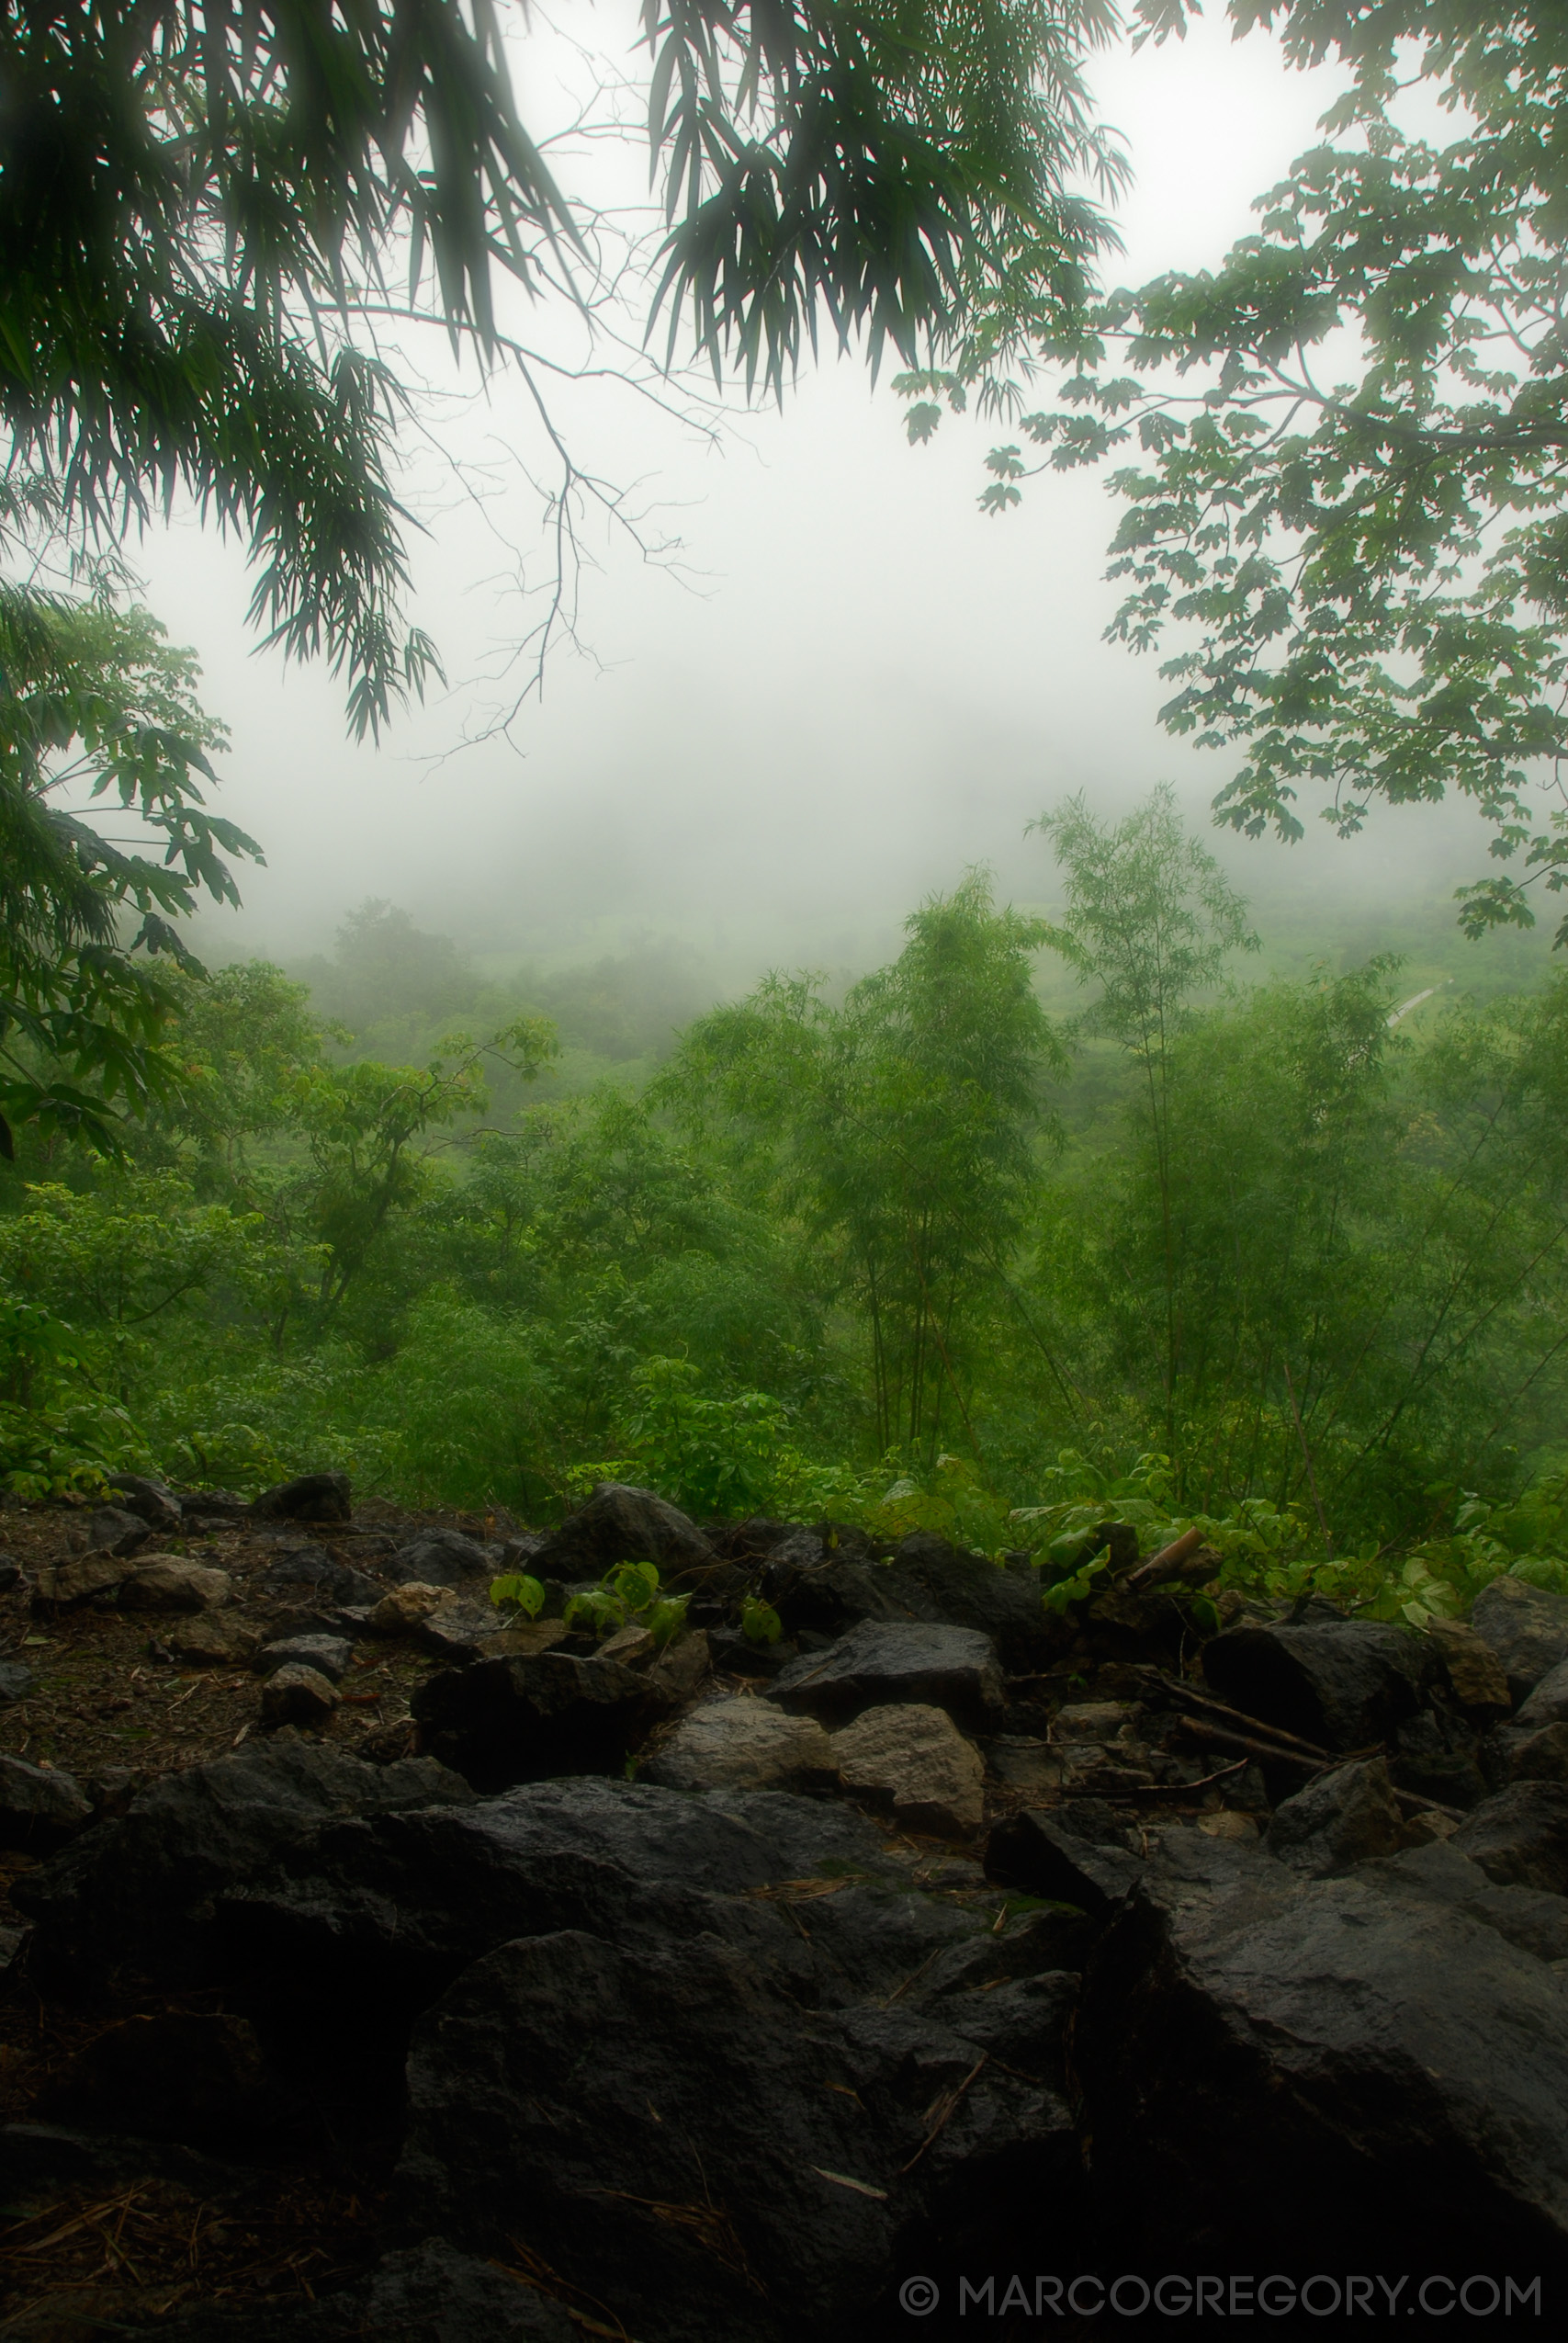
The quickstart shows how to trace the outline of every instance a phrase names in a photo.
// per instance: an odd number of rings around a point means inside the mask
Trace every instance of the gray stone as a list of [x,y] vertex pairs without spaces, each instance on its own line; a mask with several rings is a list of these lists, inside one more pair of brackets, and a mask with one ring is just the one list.
[[152,1531],[165,1535],[178,1533],[185,1515],[180,1501],[163,1482],[138,1475],[117,1473],[107,1476],[107,1486],[114,1491],[123,1509],[140,1517]]
[[1402,1627],[1352,1619],[1315,1617],[1299,1623],[1232,1628],[1213,1638],[1203,1649],[1203,1673],[1220,1697],[1246,1714],[1330,1749],[1356,1750],[1387,1738],[1422,1706],[1427,1688],[1441,1670],[1440,1653],[1429,1639]]
[[1568,1724],[1559,1723],[1540,1726],[1532,1730],[1517,1727],[1505,1727],[1495,1738],[1504,1755],[1510,1781],[1535,1780],[1568,1783]]
[[1554,1894],[1568,1895],[1568,1788],[1543,1781],[1526,1781],[1509,1788],[1473,1809],[1452,1835],[1450,1845],[1479,1866],[1488,1877],[1500,1884],[1515,1884]]
[[673,1789],[699,1791],[734,1786],[746,1789],[817,1789],[833,1787],[838,1777],[833,1748],[823,1727],[813,1718],[789,1715],[755,1697],[728,1697],[707,1702],[688,1714],[650,1760],[638,1768],[637,1780]]
[[1276,1810],[1266,1839],[1269,1851],[1297,1869],[1314,1873],[1329,1873],[1370,1859],[1393,1855],[1413,1843],[1393,1794],[1385,1760],[1380,1758],[1341,1766],[1314,1778],[1303,1790],[1283,1801]]
[[1450,1689],[1461,1706],[1485,1721],[1507,1711],[1511,1704],[1506,1672],[1495,1651],[1471,1624],[1436,1617],[1428,1623],[1427,1633],[1441,1653]]
[[255,1653],[261,1638],[257,1627],[233,1613],[220,1612],[170,1620],[160,1627],[159,1638],[176,1660],[199,1667],[246,1664]]
[[1122,1737],[1131,1738],[1143,1714],[1140,1704],[1116,1702],[1066,1703],[1056,1714],[1051,1724],[1050,1737],[1055,1742],[1111,1742]]
[[423,1531],[397,1550],[393,1561],[401,1581],[452,1588],[487,1582],[496,1574],[496,1564],[479,1543],[455,1530],[438,1527]]
[[566,1581],[598,1579],[620,1562],[651,1560],[660,1568],[662,1585],[695,1588],[726,1586],[737,1575],[686,1515],[650,1491],[626,1484],[598,1484],[589,1500],[546,1538],[525,1567],[535,1575]]
[[31,1670],[22,1663],[14,1661],[0,1661],[0,1704],[15,1703],[25,1698],[33,1681]]
[[269,1675],[285,1665],[297,1664],[314,1670],[337,1683],[350,1665],[353,1647],[348,1637],[306,1633],[265,1644],[255,1657],[254,1665],[258,1671]]
[[118,1599],[121,1609],[186,1614],[219,1608],[230,1599],[233,1583],[229,1572],[171,1556],[158,1555],[140,1558],[121,1584]]
[[871,1708],[832,1737],[831,1749],[845,1791],[891,1809],[896,1821],[907,1829],[944,1837],[967,1838],[979,1829],[984,1820],[984,1766],[978,1751],[959,1732],[944,1710],[917,1703]]
[[1558,1664],[1542,1677],[1517,1710],[1515,1721],[1521,1727],[1533,1729],[1549,1725],[1568,1724],[1568,1658]]
[[52,1567],[45,1567],[38,1572],[34,1587],[34,1603],[37,1608],[65,1607],[115,1592],[130,1571],[130,1561],[107,1553],[96,1553]]
[[148,1523],[137,1514],[126,1509],[105,1506],[94,1511],[88,1522],[88,1543],[90,1551],[121,1556],[131,1555],[147,1543],[151,1534]]
[[1533,1586],[1519,1578],[1506,1573],[1484,1588],[1473,1605],[1471,1624],[1501,1660],[1513,1699],[1522,1701],[1541,1680],[1568,1658],[1568,1598]]
[[998,1720],[1003,1703],[1002,1679],[990,1638],[976,1630],[915,1623],[867,1621],[849,1631],[822,1654],[805,1654],[776,1678],[767,1695],[788,1708],[815,1714],[830,1726],[846,1723],[869,1706],[915,1703],[944,1708],[959,1721],[977,1730]]
[[333,1558],[325,1549],[312,1544],[285,1549],[269,1565],[259,1579],[259,1591],[269,1596],[310,1588],[320,1601],[337,1605],[377,1604],[383,1591],[379,1585],[366,1574]]
[[51,1854],[93,1821],[92,1806],[73,1777],[57,1770],[41,1768],[12,1756],[0,1756],[0,1846],[36,1854]]
[[261,1715],[264,1726],[274,1727],[289,1724],[309,1726],[327,1724],[341,1699],[332,1680],[309,1665],[290,1661],[278,1667],[266,1680],[262,1694]]

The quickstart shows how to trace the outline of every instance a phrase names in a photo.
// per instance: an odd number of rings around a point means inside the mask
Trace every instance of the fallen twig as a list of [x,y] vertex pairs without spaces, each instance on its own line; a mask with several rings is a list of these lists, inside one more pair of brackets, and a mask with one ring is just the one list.
[[1201,1530],[1192,1528],[1131,1571],[1121,1583],[1126,1591],[1139,1591],[1179,1574],[1183,1565],[1202,1546],[1204,1541]]
[[1197,1717],[1179,1719],[1180,1729],[1201,1744],[1244,1750],[1248,1757],[1277,1762],[1288,1762],[1315,1773],[1330,1771],[1337,1760],[1308,1756],[1298,1749],[1262,1740],[1254,1736],[1241,1734]]
[[938,2101],[936,2118],[916,2153],[900,2170],[901,2178],[914,2168],[942,2132],[970,2087],[987,2062],[988,2053],[982,2052],[980,2057],[962,2081]]
[[1192,1706],[1268,1737],[1270,1741],[1292,1746],[1311,1757],[1331,1762],[1337,1761],[1334,1753],[1266,1720],[1252,1716],[1210,1696],[1198,1693],[1179,1680],[1162,1675],[1160,1681],[1168,1691]]

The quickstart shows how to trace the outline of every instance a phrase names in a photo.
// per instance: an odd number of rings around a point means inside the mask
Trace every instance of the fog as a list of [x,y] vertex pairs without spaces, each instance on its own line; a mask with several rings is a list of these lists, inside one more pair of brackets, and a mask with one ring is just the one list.
[[[257,952],[287,959],[321,947],[349,904],[387,896],[487,961],[579,959],[642,934],[688,938],[728,990],[778,961],[860,968],[886,953],[910,905],[981,862],[1014,901],[1047,901],[1052,869],[1027,821],[1073,790],[1109,813],[1168,778],[1201,822],[1228,767],[1160,734],[1156,667],[1100,640],[1118,592],[1100,576],[1115,511],[1094,473],[1033,482],[1020,511],[992,521],[976,510],[992,426],[949,418],[930,447],[906,446],[899,402],[859,359],[827,355],[778,410],[730,402],[714,432],[689,428],[614,383],[552,390],[552,417],[581,464],[633,489],[645,546],[590,521],[576,647],[562,645],[506,735],[483,736],[528,669],[505,662],[536,609],[512,590],[518,546],[532,582],[548,574],[539,499],[513,459],[537,462],[540,434],[519,385],[499,378],[483,396],[442,394],[424,406],[407,488],[428,532],[415,539],[416,614],[441,648],[450,684],[372,747],[344,739],[342,685],[321,668],[288,671],[246,630],[243,554],[182,520],[141,549],[150,603],[204,663],[206,700],[231,727],[221,807],[263,841],[267,867],[244,874],[244,911],[203,920],[200,947],[220,959]],[[1123,279],[1213,264],[1248,224],[1250,203],[1309,141],[1334,81],[1287,73],[1270,41],[1199,24],[1185,46],[1113,54],[1097,75],[1103,112],[1126,133],[1138,177],[1120,213]],[[1304,918],[1371,949],[1477,871],[1484,845],[1473,815],[1448,809],[1385,815],[1350,846],[1322,832],[1293,851],[1214,833],[1215,847],[1254,900],[1264,931],[1298,936]]]

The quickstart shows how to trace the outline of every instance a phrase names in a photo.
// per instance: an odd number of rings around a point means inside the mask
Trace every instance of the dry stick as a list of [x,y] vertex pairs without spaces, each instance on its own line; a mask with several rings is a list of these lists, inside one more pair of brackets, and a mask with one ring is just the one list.
[[905,2176],[920,2159],[945,2126],[964,2096],[987,2062],[988,2054],[982,2052],[981,2056],[961,2083],[942,2098],[937,2117],[916,2153],[900,2170],[899,2178]]
[[1262,1719],[1248,1715],[1205,1695],[1198,1694],[1179,1680],[1162,1675],[1161,1681],[1177,1696],[1200,1709],[1266,1737],[1273,1741],[1292,1745],[1308,1756],[1334,1762],[1335,1753]]
[[1179,1568],[1203,1544],[1203,1533],[1192,1527],[1130,1573],[1122,1583],[1128,1591],[1138,1590],[1177,1572]]
[[1334,1761],[1307,1757],[1298,1750],[1269,1743],[1210,1724],[1205,1720],[1194,1717],[1181,1719],[1182,1729],[1200,1743],[1245,1750],[1248,1756],[1276,1762],[1286,1761],[1314,1772],[1330,1771]]

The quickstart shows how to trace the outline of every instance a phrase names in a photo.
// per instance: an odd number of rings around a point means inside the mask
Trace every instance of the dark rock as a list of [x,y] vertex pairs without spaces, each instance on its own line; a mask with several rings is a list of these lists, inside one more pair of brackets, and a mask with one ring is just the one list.
[[426,2238],[416,2247],[386,2256],[371,2272],[322,2299],[265,2303],[262,2308],[224,2312],[209,2304],[194,2314],[160,2323],[158,2334],[169,2343],[579,2343],[583,2330],[558,2303],[495,2265],[458,2252],[438,2238]]
[[1157,1588],[1145,1591],[1133,1591],[1114,1585],[1096,1590],[1081,1608],[1080,1620],[1091,1659],[1122,1664],[1150,1661],[1167,1666],[1179,1658],[1184,1639],[1193,1641],[1193,1632],[1185,1614],[1169,1594]]
[[260,1718],[264,1728],[288,1726],[321,1727],[328,1725],[341,1699],[332,1680],[309,1665],[290,1661],[276,1668],[266,1679],[262,1694]]
[[184,1511],[180,1501],[164,1483],[137,1475],[118,1473],[107,1475],[107,1486],[116,1493],[125,1510],[140,1517],[150,1529],[164,1535],[176,1534],[184,1523]]
[[667,1712],[667,1703],[651,1680],[611,1660],[580,1658],[554,1648],[536,1655],[507,1655],[442,1671],[420,1685],[412,1703],[423,1748],[487,1792],[553,1775],[620,1772],[629,1753]]
[[1019,1887],[1054,1902],[1069,1905],[1099,1920],[1118,1907],[1136,1885],[1144,1870],[1143,1862],[1108,1833],[1098,1839],[1076,1826],[1072,1809],[1025,1810],[998,1824],[991,1832],[984,1853],[987,1875],[1000,1885]]
[[1568,1788],[1548,1782],[1528,1781],[1506,1789],[1469,1813],[1447,1844],[1479,1866],[1489,1878],[1500,1884],[1514,1884],[1561,1896],[1568,1896]]
[[1242,2268],[1300,2273],[1375,2268],[1395,2238],[1401,2269],[1515,2269],[1552,2287],[1568,2276],[1568,2002],[1555,1970],[1403,1872],[1427,1859],[1409,1854],[1336,1878],[1303,1879],[1261,1851],[1201,1842],[1201,1833],[1166,1829],[1141,1885],[1114,1918],[1091,1963],[1073,2043],[1102,2202],[1114,2212],[1121,2267]]
[[1494,1738],[1505,1760],[1507,1777],[1510,1781],[1537,1780],[1568,1784],[1568,1724],[1550,1724],[1530,1730],[1515,1727],[1504,1728]]
[[[913,1893],[872,1824],[839,1803],[730,1788],[703,1796],[618,1780],[580,1778],[524,1786],[460,1812],[395,1814],[329,1826],[281,1852],[275,1870],[226,1899],[221,1916],[226,1975],[257,1977],[342,2013],[345,2030],[380,2010],[406,2019],[476,1959],[511,1939],[579,1927],[604,1938],[649,1935],[683,1942],[714,1925],[744,1930],[807,1999],[840,2000],[908,1985],[949,1947],[979,1947],[980,1965],[964,1983],[1006,1972],[1007,1944],[991,1935],[992,1910],[971,1913]],[[805,1883],[807,1937],[771,1894],[782,1883]]]
[[368,1576],[337,1560],[320,1545],[309,1545],[289,1548],[275,1557],[257,1581],[260,1593],[270,1596],[309,1588],[319,1601],[337,1606],[371,1605],[379,1600],[383,1589]]
[[1505,1670],[1490,1645],[1467,1623],[1435,1616],[1428,1623],[1427,1633],[1441,1652],[1449,1690],[1460,1710],[1484,1725],[1507,1713],[1512,1704]]
[[1370,1859],[1394,1854],[1412,1842],[1393,1790],[1385,1760],[1379,1758],[1336,1768],[1318,1776],[1277,1807],[1266,1838],[1269,1851],[1297,1869],[1314,1873],[1329,1873]]
[[768,1693],[786,1707],[811,1712],[829,1724],[840,1724],[876,1704],[917,1703],[947,1709],[956,1721],[977,1730],[995,1726],[1002,1707],[1002,1681],[991,1638],[974,1629],[911,1623],[867,1621],[851,1630],[821,1655],[807,1654],[780,1673]]
[[348,1475],[342,1473],[321,1473],[305,1476],[270,1488],[259,1495],[248,1510],[256,1520],[284,1520],[345,1525],[352,1520],[351,1486]]
[[799,1655],[795,1645],[787,1641],[773,1643],[751,1641],[739,1629],[718,1628],[709,1631],[708,1637],[712,1665],[716,1671],[758,1678],[775,1676]]
[[1479,1760],[1480,1737],[1464,1717],[1427,1708],[1400,1726],[1395,1737],[1396,1752],[1390,1770],[1396,1786],[1419,1795],[1461,1809],[1471,1807],[1486,1794],[1488,1786]]
[[1568,1597],[1540,1589],[1513,1575],[1503,1575],[1484,1588],[1472,1607],[1471,1624],[1501,1660],[1514,1701],[1522,1701],[1540,1681],[1568,1658]]
[[[1067,2218],[1078,2189],[1076,2143],[1066,2108],[1053,2089],[1024,2078],[1024,2048],[1064,2014],[1067,1995],[1011,1999],[953,1997],[936,2009],[863,2006],[803,2021],[797,2001],[746,1935],[718,1917],[693,1941],[616,1944],[581,1929],[507,1944],[469,1968],[416,2026],[409,2061],[410,2129],[393,2202],[479,2252],[519,2239],[647,2343],[774,2343],[808,2334],[825,2343],[858,2343],[892,2307],[907,2240],[919,2235],[927,2269],[1009,2249],[1043,2202]],[[988,2039],[958,2031],[971,2014]]]
[[256,1655],[253,1664],[258,1672],[268,1674],[288,1664],[299,1664],[311,1669],[336,1683],[350,1666],[353,1646],[347,1637],[309,1632],[267,1643]]
[[276,2111],[276,2100],[253,2027],[238,2017],[216,2012],[167,2011],[133,2017],[106,2030],[55,2069],[39,2110],[46,2120],[209,2145],[241,2137]]
[[233,1590],[229,1572],[172,1556],[141,1556],[124,1579],[118,1597],[121,1609],[189,1614],[218,1608],[227,1602]]
[[1520,1727],[1534,1729],[1549,1725],[1568,1723],[1568,1660],[1560,1663],[1542,1677],[1517,1712],[1516,1722]]
[[93,1819],[92,1808],[76,1782],[67,1773],[39,1767],[15,1757],[0,1755],[0,1846],[38,1854],[51,1854],[82,1831]]
[[449,1601],[425,1616],[413,1630],[421,1646],[446,1661],[461,1664],[479,1657],[506,1629],[506,1622],[488,1602]]
[[25,1698],[33,1681],[31,1670],[18,1661],[0,1661],[0,1704],[13,1703]]
[[105,1506],[95,1511],[89,1520],[87,1533],[89,1552],[122,1557],[130,1556],[147,1542],[151,1534],[148,1523],[136,1513],[122,1508]]
[[553,1531],[536,1553],[530,1567],[535,1575],[565,1580],[597,1579],[622,1561],[650,1560],[659,1566],[662,1585],[692,1589],[728,1585],[734,1575],[687,1516],[651,1491],[623,1484],[606,1483],[598,1485],[587,1501]]
[[155,1972],[172,1983],[202,1976],[214,1895],[258,1873],[284,1849],[333,1817],[472,1802],[468,1784],[425,1758],[381,1767],[305,1744],[241,1750],[210,1764],[166,1775],[139,1795],[122,1819],[104,1821],[72,1846],[13,1885],[13,1898],[35,1921],[41,1957],[64,1979],[93,1982],[120,1967]]
[[228,1522],[239,1521],[250,1514],[250,1500],[232,1490],[186,1490],[177,1496],[186,1521],[209,1519]]
[[1436,1905],[1451,1907],[1491,1928],[1516,1947],[1550,1964],[1568,1959],[1568,1897],[1517,1884],[1493,1882],[1479,1865],[1453,1848],[1451,1838],[1401,1853],[1377,1867],[1404,1893],[1422,1896]]
[[887,1572],[894,1590],[908,1602],[924,1598],[918,1614],[953,1624],[975,1629],[992,1636],[1005,1670],[1019,1673],[1045,1665],[1059,1643],[1061,1623],[1043,1606],[1039,1572],[1026,1563],[1002,1566],[963,1550],[934,1533],[916,1532],[901,1541]]
[[1221,1698],[1246,1714],[1331,1749],[1357,1749],[1387,1738],[1422,1705],[1425,1692],[1442,1663],[1437,1649],[1413,1632],[1396,1626],[1348,1619],[1312,1619],[1300,1624],[1235,1627],[1212,1639],[1204,1648],[1203,1666],[1208,1681]]
[[403,1581],[451,1587],[488,1581],[496,1574],[496,1564],[481,1545],[454,1529],[435,1528],[423,1531],[398,1549],[394,1557],[398,1578]]

